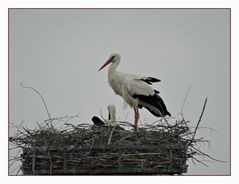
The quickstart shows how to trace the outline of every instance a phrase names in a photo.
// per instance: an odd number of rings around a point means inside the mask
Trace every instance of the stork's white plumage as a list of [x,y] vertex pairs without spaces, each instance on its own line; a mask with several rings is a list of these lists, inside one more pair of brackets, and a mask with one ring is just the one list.
[[151,77],[146,77],[137,75],[129,74],[124,73],[116,71],[116,69],[120,62],[120,54],[112,54],[110,57],[103,65],[99,70],[99,71],[109,64],[111,64],[108,70],[108,78],[109,84],[117,95],[120,95],[130,106],[134,108],[135,118],[135,129],[137,129],[137,125],[139,117],[138,107],[139,108],[145,107],[154,115],[158,117],[163,117],[167,115],[171,116],[166,107],[163,101],[159,95],[158,96],[158,91],[153,89],[150,85],[155,82],[159,82],[161,80]]
[[116,118],[116,110],[115,105],[111,104],[110,103],[107,107],[108,113],[108,123],[114,122],[115,124]]

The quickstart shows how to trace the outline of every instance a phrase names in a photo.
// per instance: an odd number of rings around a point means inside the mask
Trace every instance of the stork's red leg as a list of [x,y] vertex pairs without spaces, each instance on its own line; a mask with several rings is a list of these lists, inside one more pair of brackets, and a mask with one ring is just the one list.
[[134,126],[135,130],[137,130],[138,124],[139,115],[138,108],[134,108],[135,117]]

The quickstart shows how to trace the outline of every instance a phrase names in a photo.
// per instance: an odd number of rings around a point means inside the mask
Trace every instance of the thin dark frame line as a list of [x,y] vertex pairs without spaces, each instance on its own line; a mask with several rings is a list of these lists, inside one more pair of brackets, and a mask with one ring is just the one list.
[[[10,7],[12,8],[8,8],[8,57],[8,87],[7,85],[8,93],[8,134],[7,141],[8,139],[10,134],[10,130],[9,126],[10,126],[9,122],[10,118],[10,71],[10,22],[10,11],[13,10],[19,9],[34,10],[43,10],[41,9],[48,10],[60,10],[64,9],[75,10],[89,10],[93,9],[100,10],[145,10],[176,10],[174,9],[183,10],[220,10],[224,9],[230,11],[229,22],[229,51],[230,49],[229,59],[230,83],[230,91],[229,95],[230,101],[230,118],[229,116],[230,122],[229,128],[230,130],[230,158],[229,157],[230,164],[230,168],[229,170],[230,174],[220,175],[212,174],[214,175],[183,175],[186,176],[231,176],[231,158],[232,153],[231,148],[232,148],[232,144],[231,139],[232,141],[231,134],[232,133],[231,128],[232,128],[231,117],[232,112],[231,111],[231,54],[232,52],[231,47],[232,49],[231,42],[231,24],[232,20],[231,7],[225,8],[218,7],[212,8],[204,8],[206,7],[200,8],[157,8],[153,7],[141,8],[127,8],[123,7],[118,8],[114,7],[100,8],[74,8],[69,8],[71,7],[65,8],[37,8],[20,8]],[[9,144],[9,140],[7,145],[8,157],[8,161],[10,157]],[[10,175],[10,171],[8,167],[8,176],[28,176],[26,175]],[[85,176],[83,175],[70,175],[73,176]],[[144,176],[148,176],[146,175],[141,175]],[[65,175],[61,175],[59,176],[63,176]],[[49,175],[44,175],[47,176]]]

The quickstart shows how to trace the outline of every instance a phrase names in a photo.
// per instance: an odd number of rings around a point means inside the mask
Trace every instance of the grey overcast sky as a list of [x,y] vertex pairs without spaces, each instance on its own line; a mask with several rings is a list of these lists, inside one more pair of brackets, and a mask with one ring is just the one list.
[[[118,70],[129,73],[153,76],[162,79],[160,83],[153,86],[159,91],[173,117],[179,118],[181,106],[189,85],[191,89],[183,111],[185,119],[190,121],[191,125],[196,126],[204,100],[208,96],[208,103],[201,123],[201,127],[210,127],[217,130],[212,132],[207,129],[200,129],[197,135],[211,141],[211,150],[206,144],[201,146],[201,150],[218,159],[226,161],[228,163],[206,162],[209,168],[198,164],[194,166],[190,160],[188,174],[230,174],[230,9],[224,9],[11,9],[9,15],[9,32],[10,56],[9,60],[10,78],[10,122],[18,124],[24,119],[24,126],[31,128],[36,127],[36,121],[40,122],[48,117],[40,99],[34,92],[19,87],[19,82],[37,89],[44,96],[50,112],[53,117],[80,114],[78,120],[72,120],[75,124],[90,121],[93,115],[100,115],[100,109],[105,117],[107,115],[106,106],[111,103],[116,105],[117,111],[117,119],[133,122],[133,112],[132,108],[123,109],[122,99],[114,94],[107,81],[107,69],[97,73],[98,68],[106,61],[111,53],[118,53],[122,56]],[[140,110],[140,123],[152,122],[158,119],[145,110]],[[10,136],[15,130],[10,127]]]

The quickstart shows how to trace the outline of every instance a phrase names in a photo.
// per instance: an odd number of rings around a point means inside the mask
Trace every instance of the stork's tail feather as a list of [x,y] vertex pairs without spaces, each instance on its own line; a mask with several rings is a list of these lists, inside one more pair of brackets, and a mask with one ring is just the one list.
[[154,115],[157,117],[162,117],[167,116],[165,115],[171,116],[171,115],[168,111],[165,104],[162,99],[159,95],[156,94],[152,96],[136,95],[134,95],[134,97],[139,99],[139,107],[144,107],[148,110]]

